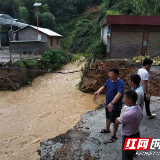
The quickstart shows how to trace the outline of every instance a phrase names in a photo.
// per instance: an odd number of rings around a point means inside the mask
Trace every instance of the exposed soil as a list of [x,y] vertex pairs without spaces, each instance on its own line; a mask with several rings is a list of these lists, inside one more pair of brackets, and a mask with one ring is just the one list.
[[[1,91],[8,90],[18,90],[21,86],[21,85],[16,73],[12,70],[8,69],[0,69],[0,89]],[[9,63],[6,63],[4,66],[2,62],[0,65],[0,67],[8,67],[8,66],[12,67],[13,66]]]
[[[83,92],[89,93],[93,93],[99,89],[106,81],[109,77],[108,76],[108,72],[110,68],[115,67],[119,68],[120,72],[119,77],[124,80],[125,85],[125,89],[129,89],[128,83],[129,75],[132,73],[136,73],[138,68],[136,66],[132,66],[131,63],[124,61],[119,61],[111,60],[109,61],[97,61],[93,63],[92,62],[91,69],[94,69],[92,70],[88,70],[88,71],[83,81],[81,88]],[[106,91],[102,92],[105,93],[105,92]]]
[[[115,67],[119,68],[120,72],[119,77],[124,81],[125,85],[125,90],[131,89],[128,83],[129,81],[129,76],[134,73],[137,73],[137,70],[143,65],[139,65],[132,63],[134,62],[127,61],[109,60],[107,61],[97,61],[93,63],[92,62],[91,69],[94,69],[92,70],[88,70],[86,75],[83,81],[81,88],[83,92],[88,93],[93,93],[99,89],[106,81],[109,77],[108,76],[108,72],[110,68]],[[152,68],[150,72],[150,91],[151,95],[158,96],[160,96],[160,89],[159,91],[160,85],[160,70],[158,67],[152,66]],[[105,92],[106,91],[102,92],[105,93]]]
[[100,5],[98,5],[94,4],[96,5],[91,5],[87,7],[83,13],[83,14],[87,14],[99,11],[100,10],[99,6],[100,8]]
[[[108,72],[110,68],[115,67],[119,68],[120,72],[120,73],[119,77],[124,81],[125,85],[125,90],[131,89],[130,88],[128,83],[129,81],[129,76],[134,73],[137,73],[138,68],[142,67],[141,65],[137,65],[131,62],[123,61],[110,60],[106,61],[97,61],[91,64],[91,70],[88,70],[84,79],[83,80],[81,88],[82,92],[89,93],[93,93],[99,89],[106,81],[109,77],[108,76]],[[1,73],[0,78],[0,90],[16,90],[20,89],[23,84],[26,76],[27,79],[27,72],[24,71],[14,70],[1,69],[0,72]],[[160,78],[160,69],[156,67],[152,66],[152,70],[150,72],[150,91],[151,95],[158,96],[160,96],[160,92],[159,87],[160,89],[160,82],[159,84]],[[32,75],[33,78],[40,74],[41,73],[33,73],[36,75]],[[8,63],[9,64],[5,64],[5,66],[13,66]],[[105,93],[105,90],[104,92],[101,93]]]
[[[0,69],[0,91],[12,90],[14,91],[18,90],[23,86],[29,83],[30,84],[32,80],[33,79],[38,76],[42,75],[44,73],[42,72],[37,72],[39,71],[32,72],[26,69],[20,68],[16,66],[18,65],[14,64],[13,64],[9,62],[5,63],[4,65],[4,63],[0,63],[0,67],[3,67],[1,68]],[[38,69],[37,67],[36,69]]]

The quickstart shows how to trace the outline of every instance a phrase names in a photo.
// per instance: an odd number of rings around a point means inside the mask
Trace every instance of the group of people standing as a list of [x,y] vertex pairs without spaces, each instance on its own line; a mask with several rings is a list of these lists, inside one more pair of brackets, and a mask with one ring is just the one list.
[[[111,68],[108,75],[109,75],[109,79],[107,81],[103,86],[99,88],[97,92],[94,93],[94,98],[97,99],[101,91],[106,88],[106,103],[105,107],[106,119],[106,128],[99,131],[101,133],[110,133],[110,124],[114,122],[113,129],[113,133],[111,137],[108,141],[108,143],[112,143],[116,141],[118,138],[116,134],[118,129],[119,124],[122,124],[122,128],[121,132],[122,134],[122,160],[133,160],[133,157],[136,155],[136,151],[130,150],[123,150],[123,146],[125,143],[125,139],[128,138],[140,138],[139,128],[141,120],[142,120],[143,116],[143,112],[144,102],[147,116],[148,119],[154,118],[157,114],[151,114],[150,109],[150,103],[149,82],[149,72],[151,68],[151,66],[153,62],[151,59],[145,58],[143,62],[143,67],[138,70],[137,74],[132,74],[130,75],[129,84],[131,88],[132,89],[125,92],[124,91],[124,84],[123,80],[119,77],[119,69],[117,68]],[[122,103],[122,97],[124,101],[124,102],[128,107],[125,112],[121,115]]]

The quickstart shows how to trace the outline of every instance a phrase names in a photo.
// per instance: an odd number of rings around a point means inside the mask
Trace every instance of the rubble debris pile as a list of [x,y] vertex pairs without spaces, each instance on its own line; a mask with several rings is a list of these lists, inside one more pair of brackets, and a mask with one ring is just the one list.
[[[82,92],[89,93],[93,93],[99,89],[105,83],[109,77],[108,76],[108,72],[110,68],[115,67],[119,68],[120,73],[119,76],[124,82],[125,84],[125,91],[131,89],[129,85],[129,78],[131,74],[137,73],[138,69],[143,66],[142,65],[138,65],[132,62],[127,61],[109,60],[107,61],[96,61],[91,65],[91,69],[94,69],[92,70],[88,70],[86,75],[82,82],[81,88]],[[160,85],[160,69],[155,66],[153,66],[150,72],[150,92],[152,96],[160,96],[160,89],[159,91]],[[104,91],[101,93],[105,93],[105,89]]]
[[[97,61],[93,63],[92,62],[91,69],[94,69],[92,70],[88,70],[88,71],[85,78],[84,78],[82,83],[81,90],[86,93],[93,93],[99,89],[107,80],[109,77],[108,78],[108,73],[109,69],[115,67],[119,68],[120,73],[119,76],[124,81],[125,85],[125,90],[129,89],[130,88],[128,84],[130,74],[133,73],[137,73],[138,67],[134,66],[130,63],[126,61],[114,61],[110,60],[112,61]],[[105,92],[106,91],[102,92],[105,93]]]

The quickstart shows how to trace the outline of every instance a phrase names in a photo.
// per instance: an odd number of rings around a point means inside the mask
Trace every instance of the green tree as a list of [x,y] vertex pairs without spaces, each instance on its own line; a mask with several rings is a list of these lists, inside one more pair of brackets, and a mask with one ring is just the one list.
[[12,5],[10,5],[14,2],[11,0],[0,0],[0,7],[4,13],[9,14],[11,16],[13,16],[12,7]]
[[30,24],[36,25],[35,18],[34,17],[34,13],[31,11],[35,9],[35,7],[33,6],[35,2],[35,0],[23,0],[24,2],[24,7],[26,7],[28,11],[29,15],[29,20]]
[[28,22],[29,18],[29,14],[27,8],[25,7],[21,7],[20,5],[19,10],[20,18],[26,22]]
[[47,3],[47,0],[36,0],[36,3],[42,3],[40,7],[39,8],[39,12],[43,13],[46,12],[50,12],[49,7]]
[[94,59],[99,58],[97,59],[103,58],[107,55],[105,54],[106,52],[106,46],[102,40],[98,39],[93,42],[95,43],[92,43],[88,49],[87,48],[86,53],[91,53],[92,57],[94,57]]
[[42,21],[42,27],[47,28],[53,30],[54,30],[54,29],[56,25],[55,21],[55,17],[49,12],[46,12],[41,15]]
[[45,4],[41,6],[40,9],[41,13],[48,12],[49,12],[49,8],[48,4]]
[[19,11],[19,5],[17,1],[14,1],[12,5],[12,9],[13,15],[12,15],[15,19],[19,19],[20,18]]
[[66,52],[60,49],[55,49],[51,48],[49,49],[42,55],[41,59],[45,66],[46,64],[49,70],[50,69],[58,69],[60,68],[65,64],[71,61],[72,57],[70,54],[66,54]]

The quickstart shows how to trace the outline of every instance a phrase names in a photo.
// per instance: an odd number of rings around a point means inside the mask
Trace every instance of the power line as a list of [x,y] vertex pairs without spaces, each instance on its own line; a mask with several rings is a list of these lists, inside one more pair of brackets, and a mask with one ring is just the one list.
[[[85,37],[86,39],[87,37],[90,33],[92,33],[93,30],[97,27],[100,22],[99,22],[89,31],[91,32],[89,32],[83,37],[82,37],[84,41]],[[79,41],[66,53],[64,57],[72,51],[78,44],[82,42],[82,40]],[[86,13],[82,14],[72,15],[73,16],[77,16],[90,14],[100,12],[104,10],[99,10],[97,11],[88,13],[84,14]],[[58,64],[58,62],[52,66],[49,70],[49,71],[46,72],[52,72],[51,71],[53,68],[54,67]],[[45,72],[47,71],[43,71]],[[0,66],[0,68],[1,68],[1,67]],[[41,71],[42,71],[42,70],[41,69]]]
[[[89,31],[91,32],[89,32],[83,37],[81,37],[85,39],[98,25],[99,24],[101,23],[99,22],[92,28],[93,29]],[[78,44],[82,42],[82,40],[81,40],[75,44],[65,55],[64,57],[72,51]],[[54,66],[53,65],[49,71],[51,71],[53,68],[54,67],[59,63],[57,62]]]
[[[94,69],[90,68],[78,70],[70,71],[63,72],[59,71],[55,71],[43,70],[35,70],[26,68],[12,67],[0,67],[0,69],[4,69],[15,70],[23,71],[38,72],[49,73],[53,73],[68,74],[77,72],[88,71],[90,70],[95,71],[101,71],[99,72],[107,71],[108,69],[108,71],[112,68],[107,68],[97,69],[99,68]],[[130,65],[127,66],[119,68],[119,70],[123,70],[127,68],[126,67],[132,66]]]
[[[99,24],[101,23],[99,22],[92,28],[93,29],[89,31],[91,32],[89,32],[83,37],[81,37],[85,39],[98,25]],[[65,56],[71,52],[78,44],[82,42],[82,40],[79,41],[67,52]],[[102,11],[104,10],[97,10],[99,11],[92,12],[85,14],[78,14],[77,16],[90,14],[93,13]],[[51,67],[49,71],[51,71],[53,68],[54,67],[56,66],[58,62],[56,64]],[[75,16],[77,15],[72,15]]]
[[[81,38],[86,38],[97,26],[100,22],[98,22],[89,33],[88,31],[88,35],[87,33],[84,37]],[[68,51],[68,53],[72,51],[82,40],[78,41],[80,42],[76,42],[78,43],[73,47],[69,50],[71,51]]]

